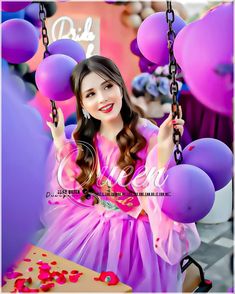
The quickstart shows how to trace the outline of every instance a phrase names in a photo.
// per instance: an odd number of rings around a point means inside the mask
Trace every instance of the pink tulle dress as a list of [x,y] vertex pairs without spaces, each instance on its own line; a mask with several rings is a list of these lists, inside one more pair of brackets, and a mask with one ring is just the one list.
[[[94,140],[96,155],[99,159],[99,171],[105,166],[106,172],[102,173],[101,180],[107,179],[112,172],[111,180],[102,182],[107,184],[93,186],[100,199],[99,204],[89,205],[89,200],[83,202],[67,195],[63,197],[45,197],[43,214],[41,219],[46,228],[45,233],[36,245],[97,272],[112,271],[119,277],[120,281],[132,287],[134,292],[182,292],[182,286],[184,277],[180,269],[180,262],[182,258],[196,250],[200,244],[200,239],[195,224],[184,224],[173,221],[161,212],[162,197],[141,195],[140,193],[159,191],[152,183],[147,181],[142,185],[137,185],[141,178],[135,174],[137,184],[131,187],[137,193],[134,197],[126,196],[107,196],[107,192],[116,192],[120,191],[130,193],[119,183],[115,181],[117,176],[113,170],[120,154],[118,144],[97,133]],[[53,146],[48,158],[48,191],[56,194],[63,182],[63,187],[72,189],[82,189],[75,179],[79,172],[79,168],[75,162],[76,155],[78,151],[74,141],[68,141],[57,153]],[[138,153],[139,158],[136,169],[140,166],[144,166],[147,170],[157,165],[157,141],[158,127],[146,119],[142,119],[142,123],[138,125],[138,130],[147,140],[146,147]]]

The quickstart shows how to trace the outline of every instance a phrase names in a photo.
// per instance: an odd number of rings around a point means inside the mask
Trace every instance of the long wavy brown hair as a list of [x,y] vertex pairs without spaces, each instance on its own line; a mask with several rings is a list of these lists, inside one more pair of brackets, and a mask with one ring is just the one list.
[[[88,148],[84,148],[79,142],[85,142],[91,145],[95,151],[94,140],[94,136],[100,130],[101,121],[96,119],[91,116],[90,119],[85,118],[82,112],[81,84],[85,76],[92,72],[94,72],[103,78],[112,80],[115,84],[119,86],[123,95],[121,112],[120,111],[123,122],[123,129],[116,135],[116,140],[120,150],[120,155],[117,164],[122,170],[128,171],[129,175],[126,179],[126,184],[130,181],[134,173],[136,163],[139,158],[136,153],[146,146],[146,139],[138,132],[137,128],[138,118],[144,115],[142,111],[131,103],[125,83],[117,66],[109,59],[101,56],[95,55],[77,64],[72,73],[71,80],[72,89],[76,97],[77,106],[76,110],[77,120],[77,126],[73,134],[74,139],[79,147],[79,151],[76,160],[76,164],[80,167],[81,172],[76,179],[80,184],[84,182],[83,187],[91,191],[92,190],[92,186],[96,181],[97,173],[92,171],[94,164],[93,160],[96,156],[92,157],[92,155]],[[129,166],[133,167],[129,172],[128,168]]]

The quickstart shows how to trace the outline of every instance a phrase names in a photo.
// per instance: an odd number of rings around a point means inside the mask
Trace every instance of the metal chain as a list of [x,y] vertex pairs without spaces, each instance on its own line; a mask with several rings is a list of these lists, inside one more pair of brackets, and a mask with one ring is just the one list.
[[[179,104],[177,100],[178,90],[178,84],[176,80],[176,76],[178,67],[177,63],[175,59],[173,50],[174,40],[176,36],[172,26],[175,19],[175,15],[173,10],[172,7],[171,1],[167,1],[166,19],[168,24],[169,29],[167,33],[168,44],[169,54],[169,74],[171,75],[170,94],[171,92],[173,102],[172,103],[172,111],[173,119],[175,119],[176,115],[179,119],[180,110],[179,112]],[[174,156],[176,164],[178,164],[182,163],[183,158],[182,153],[182,149],[180,144],[181,136],[180,131],[177,129],[173,128],[173,141],[175,145]]]
[[[39,17],[42,23],[42,39],[45,49],[43,57],[44,59],[51,55],[48,49],[49,42],[48,31],[47,33],[46,22],[46,10],[43,3],[41,2],[39,2]],[[52,112],[52,116],[53,122],[57,128],[58,122],[58,112],[56,106],[55,101],[50,99]]]

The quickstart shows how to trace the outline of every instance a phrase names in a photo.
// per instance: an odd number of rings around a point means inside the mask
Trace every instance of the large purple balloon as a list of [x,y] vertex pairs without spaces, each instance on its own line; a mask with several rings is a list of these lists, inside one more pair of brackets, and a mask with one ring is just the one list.
[[[137,36],[137,40],[138,46],[141,52],[148,60],[161,66],[169,63],[169,51],[167,45],[167,37],[168,25],[166,19],[166,12],[159,12],[154,14],[153,14],[148,17],[143,21],[138,30]],[[175,16],[175,20],[173,23],[173,28],[176,34],[186,25],[183,19],[176,15]]]
[[42,125],[34,115],[29,106],[27,107],[20,101],[24,99],[20,97],[17,84],[12,80],[10,75],[6,75],[3,71],[2,114],[2,122],[3,126],[2,131],[3,140],[2,151],[2,167],[3,171],[2,176],[2,247],[3,251],[2,258],[2,272],[4,273],[16,260],[22,252],[27,244],[30,243],[34,233],[40,225],[39,217],[42,201],[45,196],[44,183],[45,185],[45,170],[46,152],[45,137]]
[[32,4],[26,7],[25,10],[25,19],[33,24],[33,25],[37,27],[41,27],[42,25],[42,23],[39,17],[39,11],[40,11],[39,7],[39,3],[32,3]]
[[33,57],[37,51],[39,42],[38,38],[38,34],[35,28],[32,24],[25,20],[21,19],[11,19],[1,24],[2,28],[2,57],[8,61],[8,62],[16,64],[23,63],[27,61]]
[[174,44],[173,48],[174,52],[174,56],[178,65],[183,69],[183,59],[184,61],[183,54],[183,47],[188,35],[190,34],[190,31],[193,27],[196,22],[193,22],[188,25],[185,26],[177,35],[174,41]]
[[83,48],[79,43],[74,41],[75,40],[67,39],[61,39],[51,43],[48,47],[48,49],[51,54],[63,54],[72,58],[79,63],[81,61],[85,59],[86,57],[85,52]]
[[164,191],[170,193],[170,196],[165,196],[163,201],[162,210],[166,215],[175,221],[183,223],[192,223],[198,221],[207,215],[211,209],[213,205],[215,197],[215,192],[213,184],[210,178],[205,172],[198,168],[194,166],[185,164],[181,164],[171,168],[168,171],[167,169],[165,181],[163,188]]
[[231,151],[228,146],[219,140],[212,138],[204,138],[191,142],[183,151],[183,163],[193,165],[198,167],[208,174],[212,181],[214,185],[216,191],[221,189],[226,186],[232,177],[233,171],[233,155]]
[[211,11],[202,19],[194,23],[192,28],[186,32],[185,31],[184,43],[181,47],[182,55],[182,67],[185,79],[191,91],[199,101],[209,108],[222,114],[232,116],[233,78],[233,7],[233,3],[226,3],[228,4],[223,4]]
[[2,10],[8,12],[15,12],[23,9],[31,3],[33,1],[17,1],[13,2],[7,1],[3,1],[2,4]]
[[48,57],[41,62],[37,69],[35,78],[37,86],[40,92],[47,97],[56,100],[61,101],[66,100],[70,98],[74,95],[71,88],[70,81],[70,77],[74,68],[77,63],[75,60],[68,56],[61,54],[56,54]]

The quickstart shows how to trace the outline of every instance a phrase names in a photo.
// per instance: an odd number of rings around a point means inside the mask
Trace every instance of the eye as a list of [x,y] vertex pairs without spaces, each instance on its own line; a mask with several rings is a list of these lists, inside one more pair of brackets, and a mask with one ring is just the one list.
[[110,83],[106,85],[104,89],[109,89],[113,87],[113,84]]
[[91,92],[87,94],[86,97],[87,98],[94,96],[96,94],[93,92]]

